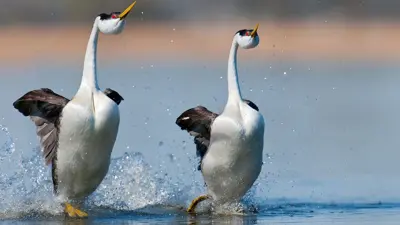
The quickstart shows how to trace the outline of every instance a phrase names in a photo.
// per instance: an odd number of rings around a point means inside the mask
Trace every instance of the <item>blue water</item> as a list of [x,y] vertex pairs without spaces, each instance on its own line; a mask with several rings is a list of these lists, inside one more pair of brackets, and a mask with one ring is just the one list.
[[[99,63],[99,81],[102,88],[110,87],[118,91],[125,99],[121,104],[121,125],[109,173],[97,191],[88,198],[85,207],[91,216],[88,222],[133,224],[174,223],[229,223],[240,224],[267,223],[328,224],[332,223],[355,224],[393,224],[399,219],[400,203],[400,180],[397,175],[400,165],[397,161],[400,156],[398,132],[400,109],[398,102],[400,95],[398,88],[400,67],[394,64],[371,62],[318,62],[301,61],[241,62],[239,66],[242,93],[258,105],[266,120],[264,163],[262,172],[256,184],[246,196],[243,202],[244,207],[255,205],[259,213],[243,216],[204,215],[195,217],[189,216],[183,210],[193,198],[205,191],[201,175],[196,169],[197,161],[191,138],[174,124],[176,116],[188,108],[201,104],[217,112],[223,108],[226,98],[226,62],[176,62],[172,61]],[[73,63],[62,64],[39,62],[35,65],[23,67],[1,66],[2,81],[0,85],[3,106],[0,111],[0,219],[5,223],[53,224],[64,223],[62,209],[53,197],[49,167],[44,166],[33,125],[28,118],[24,118],[12,108],[12,102],[30,89],[48,87],[67,97],[72,97],[80,83],[81,65]],[[67,221],[73,224],[83,221]]]

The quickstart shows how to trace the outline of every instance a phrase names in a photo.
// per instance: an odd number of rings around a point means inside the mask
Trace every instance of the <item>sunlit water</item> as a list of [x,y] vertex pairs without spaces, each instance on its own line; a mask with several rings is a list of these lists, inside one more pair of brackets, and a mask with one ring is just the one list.
[[[261,62],[241,62],[239,69],[243,95],[256,103],[264,115],[266,122],[264,166],[256,185],[250,191],[243,201],[243,206],[255,205],[259,213],[245,216],[228,216],[206,215],[195,217],[188,217],[183,210],[193,198],[205,191],[201,175],[196,169],[197,163],[192,139],[175,125],[175,119],[184,110],[201,104],[216,112],[221,111],[226,99],[226,63],[162,62],[123,62],[103,65],[100,61],[99,78],[101,88],[110,87],[118,91],[125,99],[121,104],[121,125],[109,173],[97,191],[88,198],[85,207],[91,216],[89,220],[100,223],[155,223],[159,222],[176,223],[228,223],[239,224],[270,223],[329,224],[333,222],[341,222],[347,224],[393,224],[399,220],[400,202],[400,180],[396,174],[399,170],[400,142],[398,133],[400,109],[398,102],[400,95],[397,87],[400,82],[399,67],[388,64],[368,63],[343,63],[274,61],[269,63]],[[5,222],[56,224],[63,222],[62,208],[53,196],[50,172],[50,168],[45,166],[40,151],[33,124],[13,109],[12,102],[29,90],[46,86],[67,97],[72,97],[80,82],[81,68],[79,64],[39,64],[25,68],[1,67],[2,106],[0,110],[0,218]]]

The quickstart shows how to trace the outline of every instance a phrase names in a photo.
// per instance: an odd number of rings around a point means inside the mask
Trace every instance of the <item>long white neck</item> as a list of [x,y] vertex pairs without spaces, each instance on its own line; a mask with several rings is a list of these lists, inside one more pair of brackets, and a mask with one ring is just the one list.
[[81,82],[80,89],[85,87],[94,90],[94,89],[99,90],[97,79],[96,62],[97,48],[98,36],[99,32],[97,24],[97,19],[96,19],[93,26],[87,46],[84,63],[83,74]]
[[228,103],[234,103],[242,100],[241,93],[239,85],[237,70],[237,59],[238,43],[234,40],[233,40],[230,52],[228,63],[228,96]]

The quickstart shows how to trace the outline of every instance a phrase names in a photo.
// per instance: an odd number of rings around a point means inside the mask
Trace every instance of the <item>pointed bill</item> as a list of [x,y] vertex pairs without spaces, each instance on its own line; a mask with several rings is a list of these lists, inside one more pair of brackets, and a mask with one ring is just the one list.
[[253,30],[250,35],[253,39],[254,38],[257,32],[259,25],[258,23],[255,28]]
[[129,13],[132,9],[136,3],[136,1],[134,2],[125,9],[119,16],[120,19],[124,19]]

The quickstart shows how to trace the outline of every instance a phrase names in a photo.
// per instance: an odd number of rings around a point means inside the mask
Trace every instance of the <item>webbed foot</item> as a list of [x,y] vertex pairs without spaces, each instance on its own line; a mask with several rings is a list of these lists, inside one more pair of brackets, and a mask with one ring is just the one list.
[[81,218],[88,217],[88,214],[87,213],[82,211],[78,209],[73,207],[71,204],[67,203],[65,203],[65,211],[68,215],[70,217],[77,218],[75,217]]
[[193,200],[190,205],[187,209],[187,212],[190,213],[194,213],[195,211],[195,207],[201,202],[209,198],[209,196],[207,195],[202,195],[198,197]]

